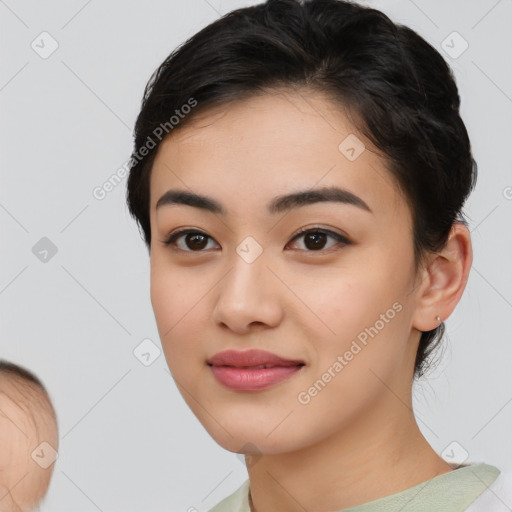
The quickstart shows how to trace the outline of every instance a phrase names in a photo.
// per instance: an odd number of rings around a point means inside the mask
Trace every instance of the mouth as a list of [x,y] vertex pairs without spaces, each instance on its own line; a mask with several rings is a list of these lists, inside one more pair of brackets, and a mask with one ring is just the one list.
[[289,359],[267,351],[251,349],[246,351],[228,350],[216,354],[207,360],[207,364],[214,366],[225,366],[241,368],[254,368],[277,367],[287,367],[291,366],[304,365],[304,361],[297,359]]
[[264,351],[252,350],[243,352],[230,350],[219,353],[206,361],[217,381],[225,387],[238,391],[260,391],[271,387],[289,378],[306,366],[304,361],[287,359],[272,353]]
[[303,362],[298,364],[292,363],[294,364],[278,365],[266,365],[248,366],[244,366],[222,365],[211,365],[210,363],[210,366],[216,366],[232,368],[247,369],[261,369],[285,367],[298,366],[304,366]]

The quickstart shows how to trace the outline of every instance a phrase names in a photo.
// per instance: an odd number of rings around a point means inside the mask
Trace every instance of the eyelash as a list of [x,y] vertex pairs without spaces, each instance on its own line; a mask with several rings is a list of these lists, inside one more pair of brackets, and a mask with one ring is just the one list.
[[[293,242],[300,237],[310,233],[320,233],[325,234],[337,240],[337,244],[327,249],[311,250],[302,250],[303,252],[314,253],[322,253],[331,252],[338,244],[349,245],[352,243],[349,239],[344,236],[330,230],[317,227],[313,227],[311,228],[304,228],[294,235],[290,241]],[[185,228],[176,232],[172,233],[165,239],[161,242],[166,246],[170,246],[180,237],[187,234],[196,234],[203,235],[212,240],[210,236],[203,232],[198,230]],[[194,251],[192,250],[186,250],[178,248],[173,248],[173,250],[184,252],[196,253],[205,252],[205,250]]]

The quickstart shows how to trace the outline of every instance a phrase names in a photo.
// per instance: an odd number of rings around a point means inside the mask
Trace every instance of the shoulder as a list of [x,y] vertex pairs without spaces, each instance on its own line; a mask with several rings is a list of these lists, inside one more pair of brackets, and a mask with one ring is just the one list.
[[250,512],[249,499],[248,500],[249,488],[249,480],[247,479],[236,491],[218,503],[211,509],[207,512]]
[[512,502],[512,469],[508,469],[500,472],[497,478],[464,512],[508,512],[511,510]]

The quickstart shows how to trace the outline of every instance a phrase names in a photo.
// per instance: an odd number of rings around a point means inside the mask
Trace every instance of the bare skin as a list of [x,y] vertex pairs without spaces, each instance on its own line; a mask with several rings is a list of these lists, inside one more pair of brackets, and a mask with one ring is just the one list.
[[[340,510],[387,496],[452,470],[422,436],[413,414],[411,392],[415,356],[421,333],[432,329],[451,314],[464,291],[473,257],[468,229],[457,222],[443,251],[431,255],[416,274],[414,264],[411,213],[383,159],[357,131],[343,110],[318,93],[277,92],[234,103],[203,115],[169,136],[159,147],[150,180],[151,260],[151,301],[168,366],[187,404],[213,438],[228,451],[248,453],[248,466],[253,510],[291,512]],[[306,366],[289,378],[264,391],[243,392],[230,389],[217,382],[205,360],[224,349],[246,350],[252,348],[267,350],[289,359],[302,359]],[[318,202],[276,214],[268,213],[266,204],[278,195],[332,186],[344,188],[362,199],[371,210],[337,202]],[[227,214],[213,213],[180,203],[156,208],[157,200],[171,188],[209,196],[223,205]],[[317,394],[307,392],[369,326],[379,326],[374,334]],[[316,249],[299,230],[304,227],[328,230],[346,237],[350,243],[342,243],[328,234],[323,247]],[[337,147],[351,133],[365,143],[366,148],[353,162]],[[189,228],[208,236],[202,249],[184,234],[170,246],[162,242],[179,228]],[[250,235],[264,251],[250,264],[235,249]]]
[[[58,445],[58,433],[56,419],[52,408],[45,394],[38,386],[7,374],[1,374],[0,379],[0,511],[5,512],[27,512],[33,510],[46,494],[53,470],[53,464],[46,467],[50,453],[45,446],[36,450],[43,442],[49,443],[56,452]],[[36,463],[39,455],[42,464]],[[35,449],[37,455],[31,457]]]

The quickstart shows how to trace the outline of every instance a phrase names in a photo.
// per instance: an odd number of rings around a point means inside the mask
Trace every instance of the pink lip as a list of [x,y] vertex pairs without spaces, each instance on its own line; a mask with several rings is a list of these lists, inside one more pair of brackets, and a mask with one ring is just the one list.
[[[256,350],[240,351],[228,350],[219,353],[207,360],[216,379],[222,384],[232,389],[247,391],[258,391],[269,387],[290,377],[304,366],[304,361],[287,359],[266,351]],[[262,365],[271,366],[267,368],[253,368]]]

